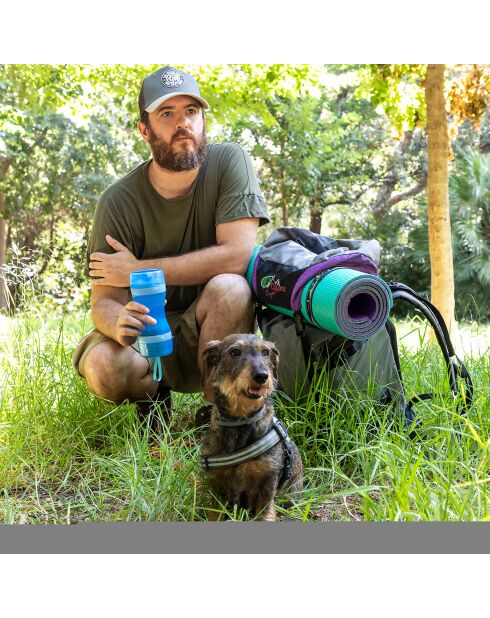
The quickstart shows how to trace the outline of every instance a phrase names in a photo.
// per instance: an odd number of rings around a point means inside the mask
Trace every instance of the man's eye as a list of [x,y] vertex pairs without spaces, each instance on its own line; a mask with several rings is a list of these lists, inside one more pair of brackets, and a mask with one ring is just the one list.
[[236,348],[231,350],[230,351],[230,355],[233,357],[237,357],[241,355],[241,350]]
[[262,357],[263,356],[269,356],[270,354],[269,350],[264,348],[264,349],[261,350]]

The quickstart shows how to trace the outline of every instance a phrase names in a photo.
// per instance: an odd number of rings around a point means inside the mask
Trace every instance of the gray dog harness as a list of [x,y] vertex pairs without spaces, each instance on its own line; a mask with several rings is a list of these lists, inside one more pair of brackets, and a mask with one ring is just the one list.
[[251,460],[266,452],[278,443],[282,442],[284,447],[285,457],[283,471],[280,481],[280,485],[288,479],[291,475],[291,440],[283,423],[275,417],[273,417],[272,426],[268,433],[260,439],[246,447],[225,455],[205,456],[201,457],[201,464],[206,470],[234,466]]

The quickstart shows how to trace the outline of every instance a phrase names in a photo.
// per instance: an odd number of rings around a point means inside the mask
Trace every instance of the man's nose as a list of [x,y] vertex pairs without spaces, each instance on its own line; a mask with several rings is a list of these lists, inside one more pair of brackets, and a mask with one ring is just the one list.
[[176,117],[176,121],[175,125],[177,129],[184,128],[188,128],[189,124],[189,118],[184,112],[182,113],[177,115]]

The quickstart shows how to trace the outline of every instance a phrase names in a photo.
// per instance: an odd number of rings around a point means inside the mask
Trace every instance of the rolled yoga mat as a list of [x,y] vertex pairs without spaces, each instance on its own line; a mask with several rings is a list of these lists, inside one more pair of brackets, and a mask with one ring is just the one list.
[[[388,285],[378,276],[364,273],[347,268],[337,267],[325,272],[324,277],[316,277],[307,282],[301,294],[301,314],[307,323],[355,341],[365,340],[371,337],[384,327],[393,304],[392,295]],[[253,266],[261,246],[255,246],[246,274],[247,280],[252,287]],[[269,307],[279,312],[292,317],[295,313],[291,310],[269,304]],[[306,310],[310,304],[310,313]]]

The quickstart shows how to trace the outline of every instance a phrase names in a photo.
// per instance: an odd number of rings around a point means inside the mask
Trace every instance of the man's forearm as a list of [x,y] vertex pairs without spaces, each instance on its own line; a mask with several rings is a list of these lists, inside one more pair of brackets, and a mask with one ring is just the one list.
[[100,298],[92,304],[91,313],[92,320],[98,331],[99,331],[116,342],[116,330],[119,314],[124,305],[124,304],[112,298],[104,297],[106,298]]
[[139,261],[139,268],[160,268],[164,271],[167,285],[199,285],[207,283],[213,277],[224,272],[232,274],[245,274],[246,264],[250,252],[246,250],[232,252],[228,246],[214,246],[180,256]]

